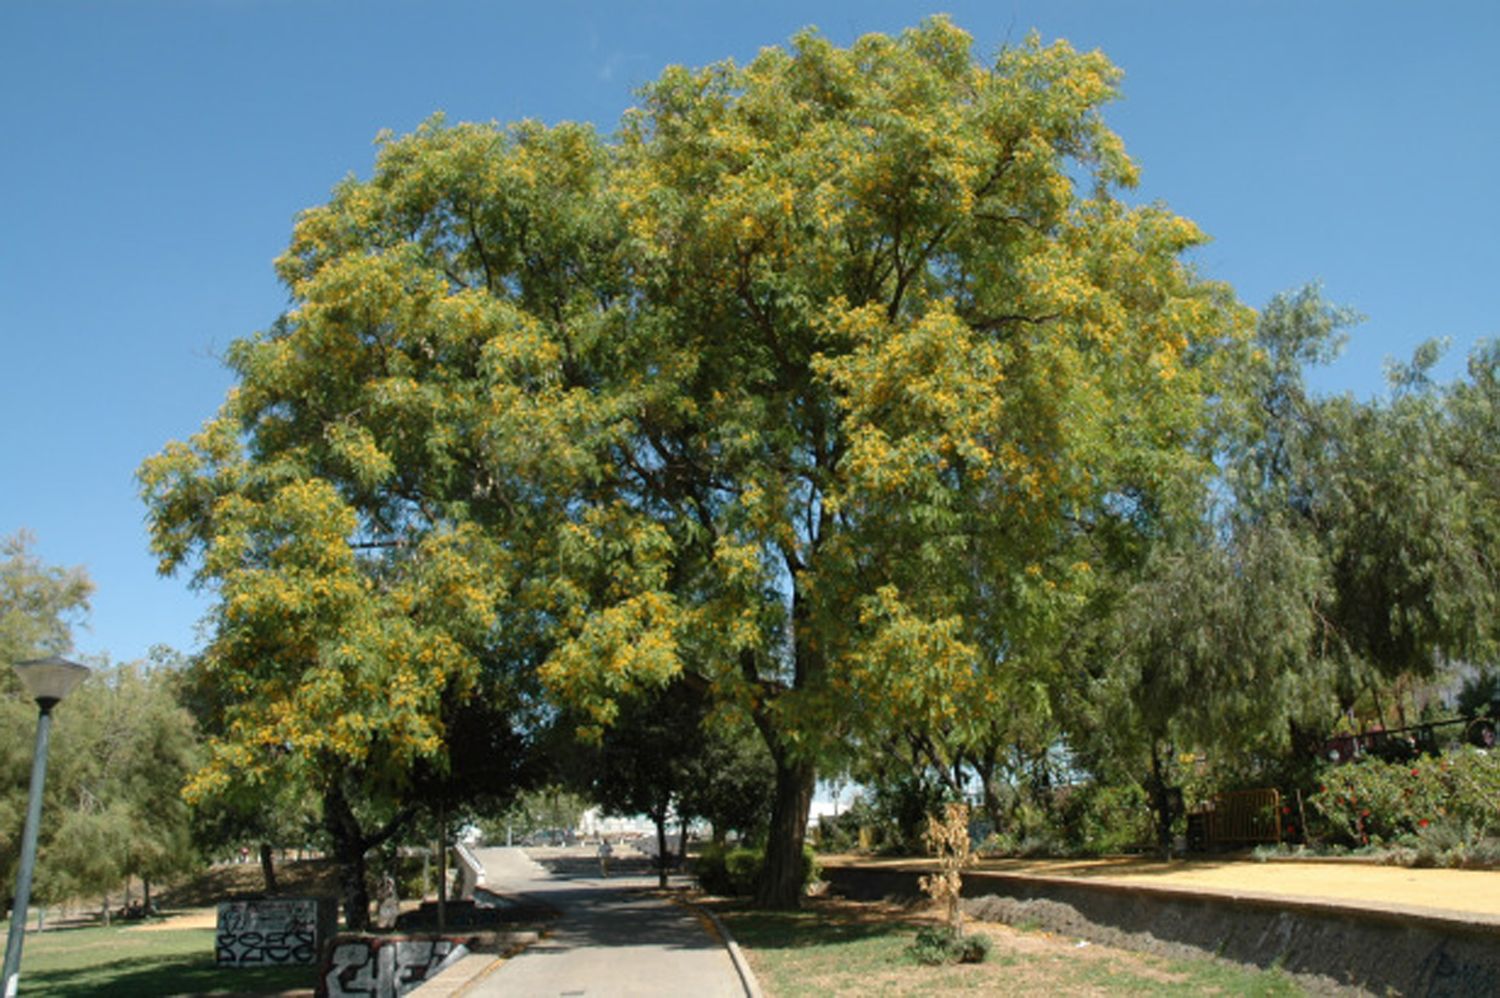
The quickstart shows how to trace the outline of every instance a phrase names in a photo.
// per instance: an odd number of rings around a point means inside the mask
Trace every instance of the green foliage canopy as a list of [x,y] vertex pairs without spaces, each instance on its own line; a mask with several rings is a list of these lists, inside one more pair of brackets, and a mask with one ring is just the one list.
[[764,901],[791,904],[817,758],[896,713],[924,724],[1003,706],[1010,678],[1065,626],[1095,572],[1079,538],[1119,527],[1212,467],[1197,442],[1219,389],[1219,360],[1248,334],[1249,317],[1224,287],[1198,279],[1180,257],[1204,237],[1162,206],[1130,207],[1115,196],[1137,173],[1101,115],[1120,78],[1104,57],[1030,39],[979,64],[966,34],[939,18],[897,37],[870,35],[841,50],[811,31],[744,64],[670,69],[644,89],[613,144],[576,125],[450,126],[436,118],[408,137],[384,139],[372,179],[344,181],[327,204],[304,213],[278,268],[295,304],[274,328],[231,348],[238,383],[217,419],[142,467],[155,547],[167,572],[189,563],[219,597],[208,659],[236,700],[196,792],[279,767],[357,767],[392,782],[444,749],[444,706],[491,690],[506,669],[537,670],[555,694],[607,725],[619,696],[681,674],[756,720],[778,767]]

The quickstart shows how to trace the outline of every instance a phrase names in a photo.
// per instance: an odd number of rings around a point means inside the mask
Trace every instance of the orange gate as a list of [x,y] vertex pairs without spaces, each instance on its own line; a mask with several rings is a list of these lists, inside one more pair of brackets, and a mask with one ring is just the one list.
[[1189,845],[1198,849],[1218,845],[1241,845],[1259,843],[1278,843],[1282,840],[1281,797],[1279,790],[1273,788],[1226,792],[1217,795],[1189,815]]

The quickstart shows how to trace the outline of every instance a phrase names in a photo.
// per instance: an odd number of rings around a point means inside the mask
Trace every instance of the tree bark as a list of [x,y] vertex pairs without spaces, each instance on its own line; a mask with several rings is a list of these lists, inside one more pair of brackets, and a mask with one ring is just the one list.
[[665,889],[668,885],[668,853],[666,841],[666,817],[665,810],[655,812],[652,816],[655,824],[657,836],[657,854],[656,859],[659,887]]
[[346,928],[356,932],[365,930],[369,927],[370,901],[366,879],[365,853],[366,842],[355,816],[338,783],[334,782],[324,792],[324,822],[331,839],[334,857],[339,876],[341,905]]
[[754,900],[758,907],[774,909],[794,909],[800,906],[804,887],[803,849],[809,812],[815,783],[815,768],[810,762],[790,760],[784,750],[774,752],[776,771],[775,791],[764,866]]
[[1156,814],[1158,849],[1162,860],[1170,859],[1171,853],[1173,812],[1172,797],[1163,772],[1159,748],[1153,740],[1151,751],[1151,761],[1152,769],[1148,790],[1153,809]]
[[438,856],[439,860],[437,922],[439,933],[445,931],[449,872],[447,863],[448,849],[448,842],[446,820],[446,808],[441,800],[438,806]]
[[346,926],[350,931],[364,931],[370,924],[370,899],[367,879],[366,854],[392,838],[406,826],[417,813],[414,805],[403,806],[384,826],[373,832],[365,833],[345,794],[343,784],[336,778],[323,789],[323,823],[331,839],[340,882],[340,895]]
[[1004,827],[1004,808],[995,776],[997,764],[998,750],[995,744],[991,743],[974,755],[973,766],[980,780],[984,812],[990,820],[992,827],[991,833],[996,836],[1001,835]]
[[265,890],[268,895],[275,895],[278,890],[274,862],[273,849],[269,842],[262,841],[259,845],[259,858],[265,885]]

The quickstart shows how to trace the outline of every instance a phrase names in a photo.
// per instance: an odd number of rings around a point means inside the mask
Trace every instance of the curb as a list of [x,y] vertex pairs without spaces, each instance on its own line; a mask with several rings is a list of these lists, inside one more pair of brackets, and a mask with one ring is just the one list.
[[718,916],[712,911],[693,905],[693,907],[705,914],[715,927],[724,941],[732,961],[739,976],[747,998],[764,998],[763,993],[753,972],[744,958],[736,941]]
[[691,910],[701,918],[706,919],[723,942],[743,988],[746,998],[764,998],[764,994],[753,972],[744,957],[736,941],[724,923],[713,911],[686,899],[668,896],[667,900]]
[[545,931],[521,930],[495,934],[494,943],[498,945],[498,951],[474,950],[438,974],[423,981],[407,993],[438,998],[463,995],[471,987],[489,976],[508,960],[536,943],[545,935]]

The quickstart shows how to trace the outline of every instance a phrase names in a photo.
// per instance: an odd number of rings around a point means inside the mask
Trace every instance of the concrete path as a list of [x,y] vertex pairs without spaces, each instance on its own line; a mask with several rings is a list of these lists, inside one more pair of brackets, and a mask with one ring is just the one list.
[[489,848],[476,850],[486,872],[486,889],[504,895],[526,895],[559,909],[561,916],[541,941],[482,975],[461,991],[464,996],[690,996],[706,998],[741,998],[747,993],[723,941],[695,911],[639,891],[656,885],[655,877],[620,876],[603,879],[587,851],[575,850],[559,874],[551,874],[519,848]]

